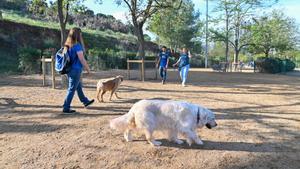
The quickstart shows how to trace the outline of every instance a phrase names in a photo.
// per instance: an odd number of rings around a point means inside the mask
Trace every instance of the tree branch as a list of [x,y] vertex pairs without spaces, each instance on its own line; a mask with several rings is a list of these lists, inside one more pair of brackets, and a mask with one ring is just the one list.
[[125,2],[129,9],[132,14],[133,12],[133,10],[129,2],[127,1],[129,0],[122,0]]
[[64,24],[65,26],[68,20],[69,14],[69,5],[70,5],[68,1],[67,0],[66,11],[66,16],[65,17]]
[[244,47],[249,46],[256,46],[256,44],[252,43],[247,43],[242,45],[241,45],[238,50],[240,50]]

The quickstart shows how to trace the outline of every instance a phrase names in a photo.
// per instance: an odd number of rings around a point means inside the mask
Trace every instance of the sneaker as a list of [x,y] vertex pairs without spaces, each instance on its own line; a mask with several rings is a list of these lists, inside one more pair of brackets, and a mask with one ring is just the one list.
[[84,104],[85,109],[86,108],[90,105],[94,103],[94,99],[93,99],[88,102],[89,103]]
[[165,84],[165,80],[162,80],[162,84]]
[[182,87],[186,87],[187,86],[183,83],[182,82]]
[[76,111],[74,110],[68,109],[70,110],[64,110],[62,111],[64,115],[65,114],[76,114]]

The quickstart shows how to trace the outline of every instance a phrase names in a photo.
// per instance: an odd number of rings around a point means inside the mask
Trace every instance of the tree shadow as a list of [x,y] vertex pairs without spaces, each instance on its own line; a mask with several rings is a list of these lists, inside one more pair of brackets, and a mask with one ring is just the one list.
[[177,144],[165,139],[161,139],[162,145],[160,146],[167,147],[171,147],[183,149],[210,150],[230,151],[251,152],[294,152],[297,150],[290,150],[290,148],[285,149],[281,147],[284,145],[281,143],[268,143],[270,142],[262,143],[257,143],[237,142],[223,142],[217,141],[219,142],[204,140],[203,139],[204,145],[199,145],[193,144],[190,146],[185,142],[182,144]]
[[[264,105],[246,106],[234,108],[220,108],[216,109],[212,108],[211,110],[215,112],[220,112],[223,114],[218,114],[216,118],[224,120],[229,119],[241,120],[252,119],[261,119],[265,118],[276,119],[283,119],[293,121],[300,122],[300,120],[293,118],[279,117],[273,116],[271,115],[279,114],[277,115],[284,114],[292,114],[299,115],[299,113],[291,113],[281,112],[277,111],[276,113],[275,111],[269,112],[265,110],[270,108],[287,107],[300,105],[300,102],[296,102],[296,103],[285,104],[277,105]],[[257,112],[258,108],[261,111]],[[265,114],[271,114],[269,115],[263,115]]]
[[[258,95],[256,94],[265,95],[280,95],[278,96],[285,95],[290,95],[299,96],[300,94],[300,93],[291,92],[287,92],[287,90],[286,90],[283,92],[278,92],[276,93],[272,92],[270,88],[264,88],[259,87],[257,88],[253,88],[249,89],[249,87],[241,86],[232,86],[229,88],[243,88],[247,89],[247,93],[244,92],[246,91],[218,91],[198,90],[191,90],[187,88],[185,88],[184,92],[183,90],[169,89],[163,88],[165,89],[153,89],[138,87],[134,87],[126,85],[121,85],[119,89],[120,92],[139,92],[143,91],[144,92],[157,93],[161,93],[165,92],[170,93],[183,93],[181,92],[190,93],[195,93],[202,94],[200,93],[207,94],[228,94],[243,95],[247,94],[248,95]],[[198,84],[194,84],[194,86],[203,87],[208,87],[215,86],[215,84],[210,85]],[[296,88],[295,91],[298,91]],[[223,88],[227,88],[225,87],[223,86]]]
[[42,124],[38,122],[19,121],[0,121],[0,134],[7,133],[45,133],[58,131],[71,126],[72,125],[58,125],[46,124]]

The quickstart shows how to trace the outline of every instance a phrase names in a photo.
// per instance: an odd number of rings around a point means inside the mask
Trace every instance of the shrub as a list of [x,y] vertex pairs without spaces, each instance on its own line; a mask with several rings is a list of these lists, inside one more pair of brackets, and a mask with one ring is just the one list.
[[263,57],[259,58],[255,61],[256,67],[259,71],[259,72],[268,73],[278,73],[288,71],[292,71],[295,67],[295,63],[288,59],[283,60],[279,58],[270,58]]
[[296,65],[294,62],[289,59],[285,59],[284,62],[285,60],[285,65],[286,71],[293,71],[295,69]]
[[40,58],[40,51],[38,49],[27,47],[22,48],[18,49],[19,61],[19,69],[21,69],[25,74],[30,73],[35,73],[39,70],[39,66],[38,61]]
[[225,56],[212,56],[214,57],[210,57],[210,63],[211,65],[218,64],[221,62],[225,62],[226,59]]
[[90,65],[92,70],[97,70],[116,69],[126,69],[127,65],[127,59],[134,59],[136,58],[136,54],[132,52],[119,51],[115,51],[112,49],[108,49],[108,48],[104,50],[93,48],[94,49],[89,49],[88,54],[88,62]]

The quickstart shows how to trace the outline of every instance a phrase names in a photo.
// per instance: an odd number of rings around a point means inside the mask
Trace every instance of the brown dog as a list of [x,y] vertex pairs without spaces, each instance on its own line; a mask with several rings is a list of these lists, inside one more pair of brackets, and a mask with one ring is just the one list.
[[[107,91],[111,91],[111,95],[110,96],[109,101],[111,101],[112,95],[115,94],[118,99],[120,99],[119,98],[116,92],[119,86],[123,80],[123,76],[116,76],[116,77],[105,79],[101,79],[97,84],[97,94],[96,96],[98,101],[100,102],[104,102],[103,100],[103,96]],[[99,98],[100,92],[101,94],[101,101]]]

